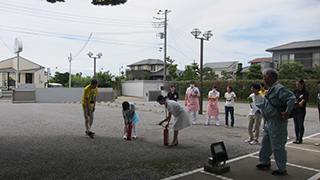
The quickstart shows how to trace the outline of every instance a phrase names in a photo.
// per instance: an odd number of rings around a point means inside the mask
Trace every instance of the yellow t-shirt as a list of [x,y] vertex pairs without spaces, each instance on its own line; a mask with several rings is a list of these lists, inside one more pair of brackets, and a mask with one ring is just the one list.
[[266,95],[264,94],[268,91],[266,89],[263,93],[260,89],[259,93],[263,95],[264,96]]
[[89,84],[88,86],[85,87],[82,101],[82,105],[86,105],[86,98],[89,98],[89,106],[92,106],[94,103],[94,98],[98,93],[98,87],[97,87],[94,89],[91,88]]

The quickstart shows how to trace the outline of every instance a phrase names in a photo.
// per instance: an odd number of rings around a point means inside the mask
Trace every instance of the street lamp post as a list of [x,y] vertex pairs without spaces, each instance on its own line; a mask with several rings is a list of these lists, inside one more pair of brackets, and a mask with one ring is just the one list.
[[212,30],[209,30],[203,33],[203,37],[198,37],[201,33],[201,32],[198,28],[194,28],[191,32],[191,33],[196,39],[200,39],[200,85],[199,83],[200,91],[200,109],[199,114],[202,114],[203,108],[203,42],[204,40],[208,41],[212,36],[213,35],[211,31]]
[[123,68],[122,64],[119,64],[119,78],[121,74],[121,69]]
[[91,58],[95,59],[94,60],[94,79],[96,79],[96,61],[97,57],[99,60],[103,54],[101,52],[99,53],[95,56],[92,55],[94,54],[90,51],[87,55]]

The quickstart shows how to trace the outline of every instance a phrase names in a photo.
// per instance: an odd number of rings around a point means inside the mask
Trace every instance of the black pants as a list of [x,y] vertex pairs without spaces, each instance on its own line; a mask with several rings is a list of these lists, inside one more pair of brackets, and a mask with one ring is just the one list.
[[303,136],[305,128],[304,130],[304,122],[306,113],[306,109],[305,108],[301,108],[301,111],[298,116],[297,116],[293,118],[295,127],[296,140],[298,140],[302,141]]

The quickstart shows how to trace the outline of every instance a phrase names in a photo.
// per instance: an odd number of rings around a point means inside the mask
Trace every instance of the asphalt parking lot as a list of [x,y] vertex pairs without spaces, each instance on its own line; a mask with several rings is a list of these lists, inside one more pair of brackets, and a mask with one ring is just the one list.
[[[143,99],[121,97],[114,102],[105,102],[97,104],[92,130],[97,133],[95,139],[89,139],[84,136],[84,122],[80,103],[35,103],[13,104],[7,99],[0,99],[0,114],[1,118],[0,133],[0,179],[162,179],[201,168],[211,154],[210,149],[210,144],[215,142],[224,141],[229,158],[232,159],[255,153],[260,149],[260,145],[250,145],[243,142],[248,138],[247,131],[247,125],[248,103],[235,103],[235,127],[231,129],[224,127],[224,102],[219,103],[221,113],[220,118],[221,126],[217,127],[213,125],[205,126],[206,115],[198,115],[198,124],[185,129],[179,132],[179,145],[173,148],[163,147],[162,127],[155,124],[163,119],[165,115],[162,107],[155,102],[147,102]],[[120,105],[125,100],[135,103],[138,108],[137,112],[141,120],[138,123],[138,138],[131,141],[123,140],[123,122]],[[305,137],[320,132],[317,108],[307,108],[307,114],[305,122]],[[288,127],[289,137],[294,140],[293,122],[291,120]],[[253,167],[259,162],[257,158],[250,162]],[[170,128],[170,141],[174,133]],[[204,102],[204,110],[207,106],[207,102]]]

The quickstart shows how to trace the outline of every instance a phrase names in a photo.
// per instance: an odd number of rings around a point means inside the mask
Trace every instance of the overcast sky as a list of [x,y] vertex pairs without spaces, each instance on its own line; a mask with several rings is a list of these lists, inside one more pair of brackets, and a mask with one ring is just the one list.
[[93,76],[93,60],[86,55],[90,50],[95,54],[100,52],[104,55],[97,62],[97,70],[109,71],[118,77],[120,68],[141,60],[150,58],[163,60],[164,53],[158,49],[163,46],[163,40],[156,36],[159,32],[163,32],[163,28],[153,28],[153,22],[159,22],[153,17],[165,17],[157,15],[157,11],[167,9],[171,11],[168,15],[168,46],[167,55],[174,59],[179,69],[184,70],[185,65],[189,65],[194,61],[199,64],[200,50],[200,40],[194,38],[190,32],[196,27],[203,31],[212,30],[213,34],[209,41],[204,41],[204,62],[238,61],[247,66],[249,61],[261,57],[272,57],[271,53],[265,51],[266,49],[295,41],[300,41],[320,39],[320,0],[200,0],[196,1],[186,0],[129,0],[124,5],[114,6],[95,6],[90,4],[91,0],[68,0],[64,3],[51,4],[43,0],[0,0],[0,61],[16,56],[13,52],[14,41],[17,37],[23,40],[23,50],[19,55],[43,66],[52,68],[58,67],[57,71],[63,73],[69,71],[68,57],[72,54],[72,74],[81,72],[85,75]]

